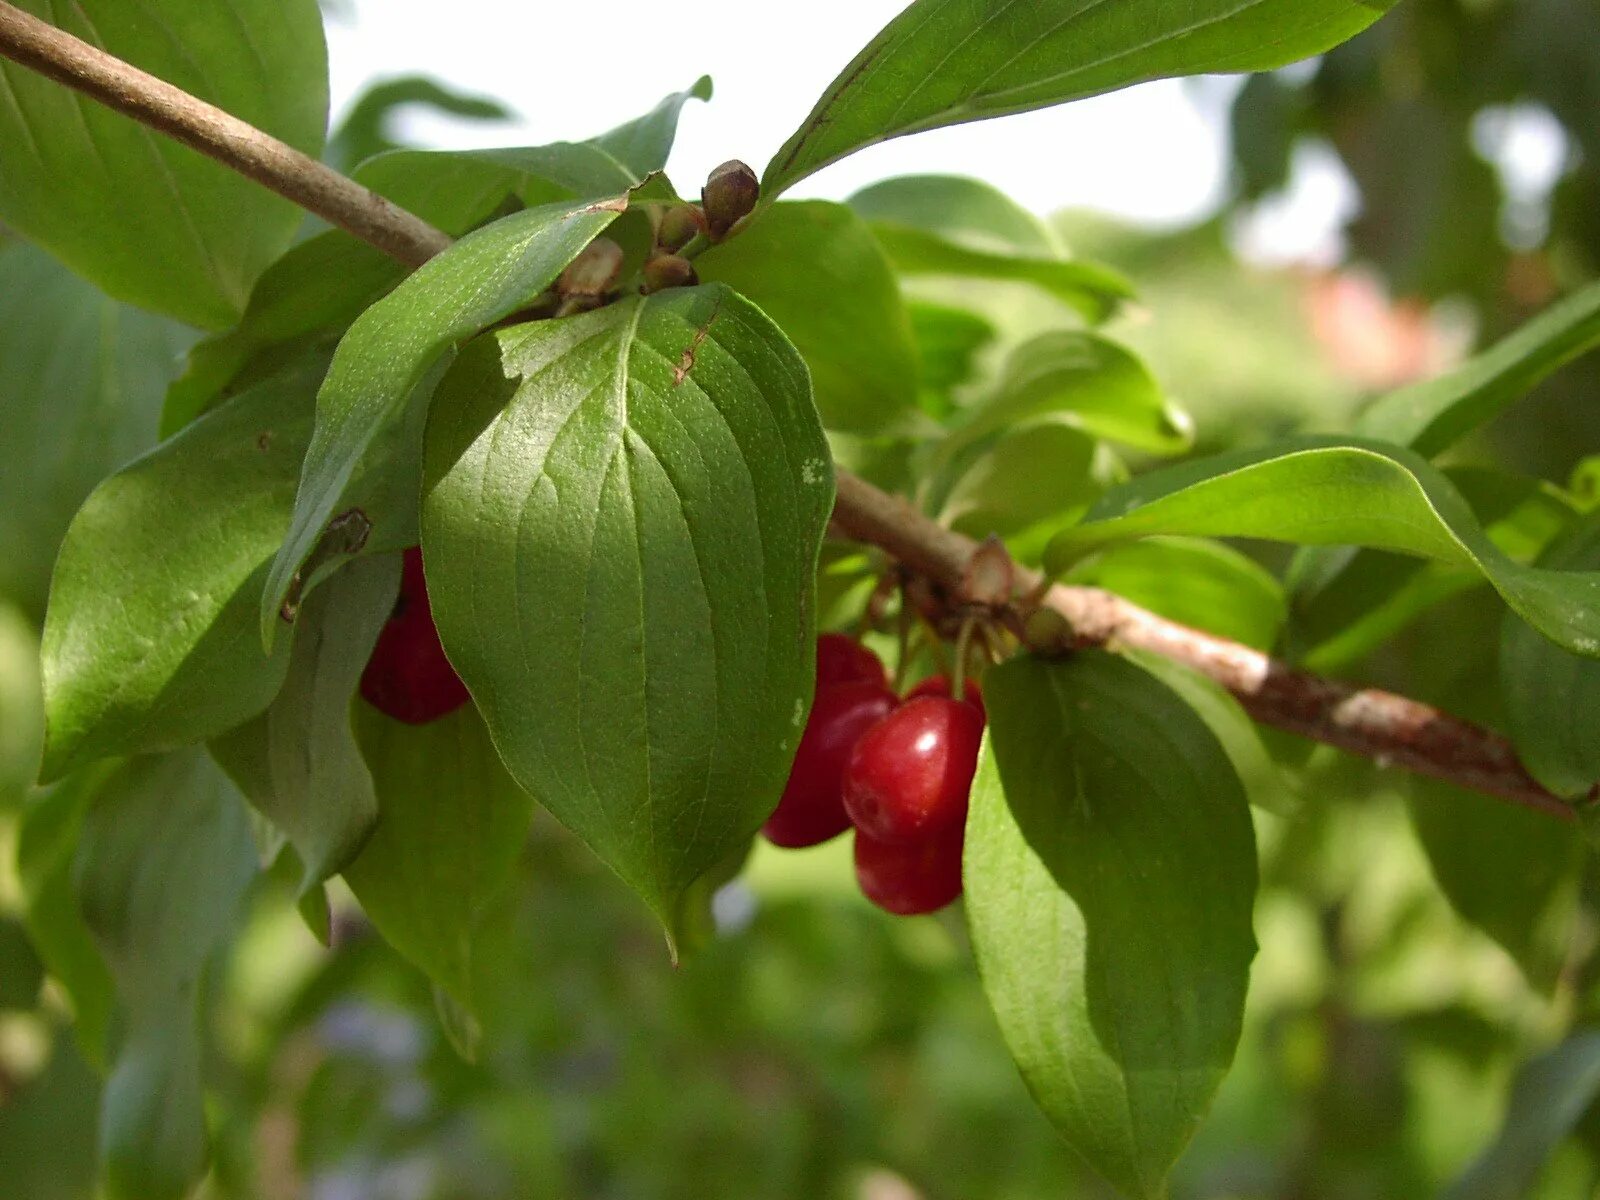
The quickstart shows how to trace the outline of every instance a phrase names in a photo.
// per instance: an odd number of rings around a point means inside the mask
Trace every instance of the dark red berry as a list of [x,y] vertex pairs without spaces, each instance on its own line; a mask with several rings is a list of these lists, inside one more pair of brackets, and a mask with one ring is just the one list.
[[825,633],[818,637],[816,660],[817,689],[819,693],[825,687],[848,682],[870,682],[887,688],[888,677],[883,663],[873,651],[848,636],[835,633]]
[[841,799],[842,778],[851,750],[861,735],[895,709],[896,698],[887,688],[873,682],[854,682],[819,688],[809,719],[798,746],[790,776],[779,804],[763,828],[764,835],[776,845],[793,849],[819,844],[846,830],[850,824]]
[[896,843],[880,841],[858,830],[854,841],[854,859],[858,884],[868,899],[881,908],[898,915],[914,915],[933,912],[954,901],[962,892],[962,865],[963,829],[959,826],[933,837],[910,843]]
[[448,714],[469,700],[468,691],[445,656],[434,621],[425,584],[420,547],[412,547],[404,552],[400,593],[393,613],[381,631],[360,682],[360,695],[376,708],[403,723],[424,724]]
[[[906,698],[908,700],[922,696],[952,697],[951,679],[945,674],[936,674],[921,681],[908,691]],[[979,684],[969,677],[964,684],[964,699],[973,704],[986,719],[986,709]]]
[[962,827],[984,727],[984,718],[973,704],[937,696],[920,696],[905,703],[862,735],[852,752],[844,776],[843,801],[853,825],[876,840],[903,843],[923,840],[941,831]]

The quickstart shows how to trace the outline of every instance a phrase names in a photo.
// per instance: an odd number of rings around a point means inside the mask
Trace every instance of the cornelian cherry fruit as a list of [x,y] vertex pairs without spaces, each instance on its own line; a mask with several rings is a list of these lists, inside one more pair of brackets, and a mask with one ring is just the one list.
[[825,842],[850,827],[841,798],[842,779],[852,749],[861,735],[893,711],[898,699],[881,683],[859,681],[818,688],[808,722],[802,735],[788,781],[777,807],[762,829],[772,843],[785,848],[801,848]]
[[425,724],[448,714],[468,701],[469,693],[445,655],[432,615],[424,578],[420,547],[411,547],[404,552],[400,591],[393,613],[380,632],[359,684],[362,698],[388,716],[409,724]]
[[[907,700],[922,696],[937,696],[949,698],[953,696],[950,678],[944,674],[937,674],[920,681],[907,692]],[[986,719],[986,709],[979,684],[971,678],[967,678],[964,683],[964,699],[974,705]]]
[[920,841],[948,829],[960,830],[965,816],[984,726],[984,717],[976,705],[939,696],[922,696],[909,700],[865,732],[854,747],[844,774],[843,804],[855,828],[880,841],[902,843]]
[[932,837],[909,843],[884,842],[874,838],[858,829],[854,843],[855,870],[859,886],[868,899],[884,910],[899,915],[915,915],[933,912],[953,902],[962,892],[962,867],[963,828],[957,826]]
[[848,636],[835,633],[825,633],[818,637],[816,659],[817,689],[819,693],[824,687],[849,682],[871,682],[883,687],[888,686],[888,677],[883,663],[873,651]]

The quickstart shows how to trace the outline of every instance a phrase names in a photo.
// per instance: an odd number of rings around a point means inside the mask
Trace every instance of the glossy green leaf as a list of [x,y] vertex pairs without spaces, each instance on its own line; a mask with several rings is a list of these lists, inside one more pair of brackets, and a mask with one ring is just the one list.
[[1080,260],[1063,260],[974,248],[922,229],[885,222],[873,222],[871,231],[899,273],[910,276],[943,276],[1028,284],[1056,298],[1096,323],[1110,316],[1122,301],[1134,295],[1129,281],[1111,268]]
[[155,444],[161,397],[193,335],[179,325],[111,300],[36,247],[13,242],[0,247],[0,444],[8,450],[0,481],[0,594],[22,605],[36,619],[42,617],[52,564],[71,518],[90,491],[105,475]]
[[402,480],[388,477],[411,459],[431,389],[420,387],[447,350],[524,307],[553,282],[565,266],[626,207],[624,199],[588,203],[561,203],[525,210],[478,230],[431,260],[360,317],[341,342],[317,399],[315,428],[305,458],[288,534],[272,565],[259,604],[260,635],[270,646],[280,622],[280,611],[293,592],[307,593],[317,580],[299,577],[333,519],[354,511],[373,526],[392,516],[374,508],[386,488],[409,494]]
[[51,779],[93,758],[171,748],[219,734],[258,714],[279,690],[289,658],[287,641],[269,656],[261,648],[256,615],[266,568],[283,535],[311,422],[311,401],[325,359],[313,359],[230,400],[100,485],[73,520],[56,566],[43,640],[47,733],[44,776]]
[[902,433],[916,415],[917,359],[909,318],[887,260],[863,223],[846,207],[823,200],[777,204],[764,210],[734,237],[704,252],[695,262],[702,280],[725,283],[746,296],[776,322],[801,353],[811,373],[816,403],[826,427],[858,434]]
[[[1307,547],[1296,553],[1288,575],[1294,618],[1292,629],[1295,656],[1306,669],[1325,672],[1348,667],[1449,598],[1486,583],[1476,570],[1412,558],[1392,552],[1338,547]],[[1485,468],[1447,468],[1444,473],[1468,503],[1490,540],[1517,563],[1531,562],[1573,519],[1574,511],[1561,491],[1543,482]]]
[[1577,913],[1579,877],[1585,843],[1578,825],[1432,779],[1411,779],[1410,810],[1413,825],[1439,887],[1462,918],[1487,933],[1509,951],[1535,986],[1551,987],[1569,956]]
[[1205,723],[1177,694],[1131,662],[1093,650],[1056,663],[1018,658],[989,671],[983,681],[992,726],[973,792],[964,863],[968,915],[984,988],[1008,1045],[1035,1099],[1077,1152],[1124,1193],[1138,1197],[1164,1196],[1165,1176],[1193,1134],[1234,1056],[1255,943],[1250,922],[1257,878],[1253,834],[1246,799],[1229,759]]
[[[1600,711],[1600,665],[1590,658],[1578,657],[1552,644],[1512,614],[1507,614],[1501,639],[1500,666],[1510,730],[1524,765],[1539,782],[1560,796],[1583,797],[1600,782],[1600,741],[1594,724]],[[1600,570],[1600,516],[1591,515],[1539,560],[1540,566],[1563,570]]]
[[1272,575],[1253,560],[1228,546],[1195,538],[1159,537],[1138,542],[1110,545],[1074,565],[1064,577],[1064,582],[1110,590],[1164,617],[1265,651],[1273,648],[1288,612],[1282,587]]
[[114,770],[85,816],[75,867],[79,904],[114,979],[124,1022],[114,1065],[103,1095],[100,1137],[107,1194],[114,1200],[180,1200],[204,1175],[209,1154],[200,1070],[199,989],[205,963],[230,933],[244,894],[258,871],[243,802],[200,748],[175,753],[131,760]]
[[475,963],[479,926],[490,905],[508,883],[525,841],[534,801],[511,779],[493,749],[482,719],[470,704],[425,726],[402,725],[358,700],[353,715],[356,734],[376,792],[379,816],[371,837],[343,874],[376,927],[393,946],[434,980],[469,1015],[476,1014]]
[[1065,256],[1060,238],[1051,226],[989,184],[962,176],[923,175],[896,177],[873,184],[851,195],[846,203],[869,222],[923,229],[975,249],[1048,258]]
[[1156,534],[1253,537],[1310,544],[1363,545],[1427,558],[1480,572],[1510,607],[1552,641],[1585,655],[1600,655],[1600,572],[1562,572],[1522,565],[1511,560],[1487,537],[1460,494],[1438,470],[1410,451],[1382,443],[1307,437],[1197,460],[1150,473],[1106,494],[1081,525],[1064,531],[1052,542],[1046,564],[1058,572],[1098,545]]
[[1525,1063],[1512,1083],[1505,1119],[1496,1141],[1443,1193],[1445,1200],[1518,1200],[1529,1195],[1542,1168],[1575,1127],[1600,1092],[1600,1033],[1582,1028],[1548,1052]]
[[973,409],[971,418],[952,435],[952,445],[1004,428],[1043,419],[1058,420],[1092,435],[1154,454],[1171,455],[1184,452],[1193,444],[1193,421],[1167,397],[1145,364],[1130,350],[1096,334],[1061,330],[1035,336],[1011,352],[992,393]]
[[1414,385],[1381,397],[1363,413],[1356,427],[1361,434],[1409,446],[1425,456],[1434,456],[1497,415],[1557,369],[1600,344],[1600,283],[1594,283],[1559,302],[1489,349],[1439,378]]
[[[19,65],[5,61],[0,70],[8,102],[0,106],[0,219],[115,297],[212,329],[230,324],[243,309],[256,276],[287,246],[303,215],[298,207],[160,133]],[[64,6],[45,0],[20,0],[19,6],[316,157],[322,148],[327,118],[328,86],[321,13],[314,0],[221,0],[197,6],[189,0],[80,0]]]
[[394,608],[400,565],[395,555],[371,556],[352,564],[311,597],[297,626],[284,685],[270,705],[258,717],[210,742],[210,751],[253,805],[287,836],[304,867],[301,896],[343,868],[360,850],[378,816],[378,801],[351,726],[350,703],[379,633]]
[[50,973],[60,983],[69,998],[74,1018],[74,1034],[87,1060],[102,1070],[109,1064],[111,1016],[115,1000],[112,978],[79,909],[72,868],[85,813],[117,765],[103,762],[73,774],[52,787],[33,792],[22,814],[17,834],[16,867],[22,895],[22,916],[30,937]]
[[918,131],[1044,107],[1163,77],[1210,73],[1268,70],[1326,50],[1369,26],[1394,0],[1259,0],[1242,6],[1234,0],[1044,0],[1034,3],[973,4],[964,0],[915,0],[880,32],[838,77],[765,170],[764,190],[772,196],[830,163],[871,144]]
[[447,651],[471,691],[513,776],[637,890],[672,932],[684,889],[756,829],[774,805],[805,718],[812,688],[815,569],[833,497],[831,466],[801,360],[774,324],[738,294],[716,284],[621,302],[584,316],[525,325],[473,343],[440,388],[428,434],[422,532],[434,611]]

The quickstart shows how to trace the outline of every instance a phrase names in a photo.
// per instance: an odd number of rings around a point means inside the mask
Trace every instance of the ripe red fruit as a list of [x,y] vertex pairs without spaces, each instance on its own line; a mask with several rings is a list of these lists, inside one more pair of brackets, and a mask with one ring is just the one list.
[[420,547],[411,547],[404,552],[401,585],[395,609],[381,631],[360,682],[360,693],[369,703],[392,718],[411,724],[424,724],[448,714],[467,702],[470,694],[445,656],[433,618],[425,584]]
[[873,651],[851,638],[837,633],[825,633],[818,637],[816,660],[817,692],[828,686],[850,682],[869,682],[887,688],[888,678],[884,664]]
[[935,911],[954,901],[962,892],[961,868],[964,830],[959,826],[932,837],[910,843],[883,842],[858,830],[855,836],[854,857],[857,880],[864,894],[877,906],[897,915],[916,915]]
[[[950,678],[943,674],[936,674],[921,681],[909,690],[906,696],[907,700],[922,696],[952,697],[952,688]],[[973,704],[986,719],[986,709],[979,684],[969,677],[964,684],[964,699]]]
[[894,708],[898,700],[886,687],[874,682],[851,682],[818,689],[809,719],[798,746],[790,777],[777,807],[762,829],[766,837],[779,847],[798,848],[819,844],[846,830],[850,824],[841,799],[842,778],[852,748],[863,733],[887,716]]
[[876,840],[901,843],[920,841],[947,829],[960,827],[964,819],[985,721],[974,704],[937,696],[920,696],[905,703],[865,733],[853,749],[844,776],[843,801],[853,824]]

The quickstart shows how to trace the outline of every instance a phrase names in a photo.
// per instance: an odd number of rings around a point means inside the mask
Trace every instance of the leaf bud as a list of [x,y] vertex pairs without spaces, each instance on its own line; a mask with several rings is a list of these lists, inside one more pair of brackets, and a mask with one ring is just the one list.
[[760,193],[759,181],[753,170],[740,160],[731,160],[720,165],[711,172],[702,191],[702,202],[710,238],[714,243],[723,240],[735,224],[755,209]]
[[645,292],[652,293],[672,288],[692,286],[699,282],[692,262],[678,254],[662,254],[649,259],[644,268]]
[[961,587],[962,596],[970,603],[991,607],[998,607],[1011,601],[1014,587],[1014,570],[1011,556],[999,539],[991,534],[973,553],[964,572]]
[[669,208],[662,214],[656,236],[657,245],[667,253],[674,254],[683,248],[698,234],[706,230],[706,219],[697,205],[685,203]]
[[602,297],[615,285],[623,266],[624,252],[619,244],[602,236],[590,243],[564,270],[557,284],[557,289],[564,297]]

